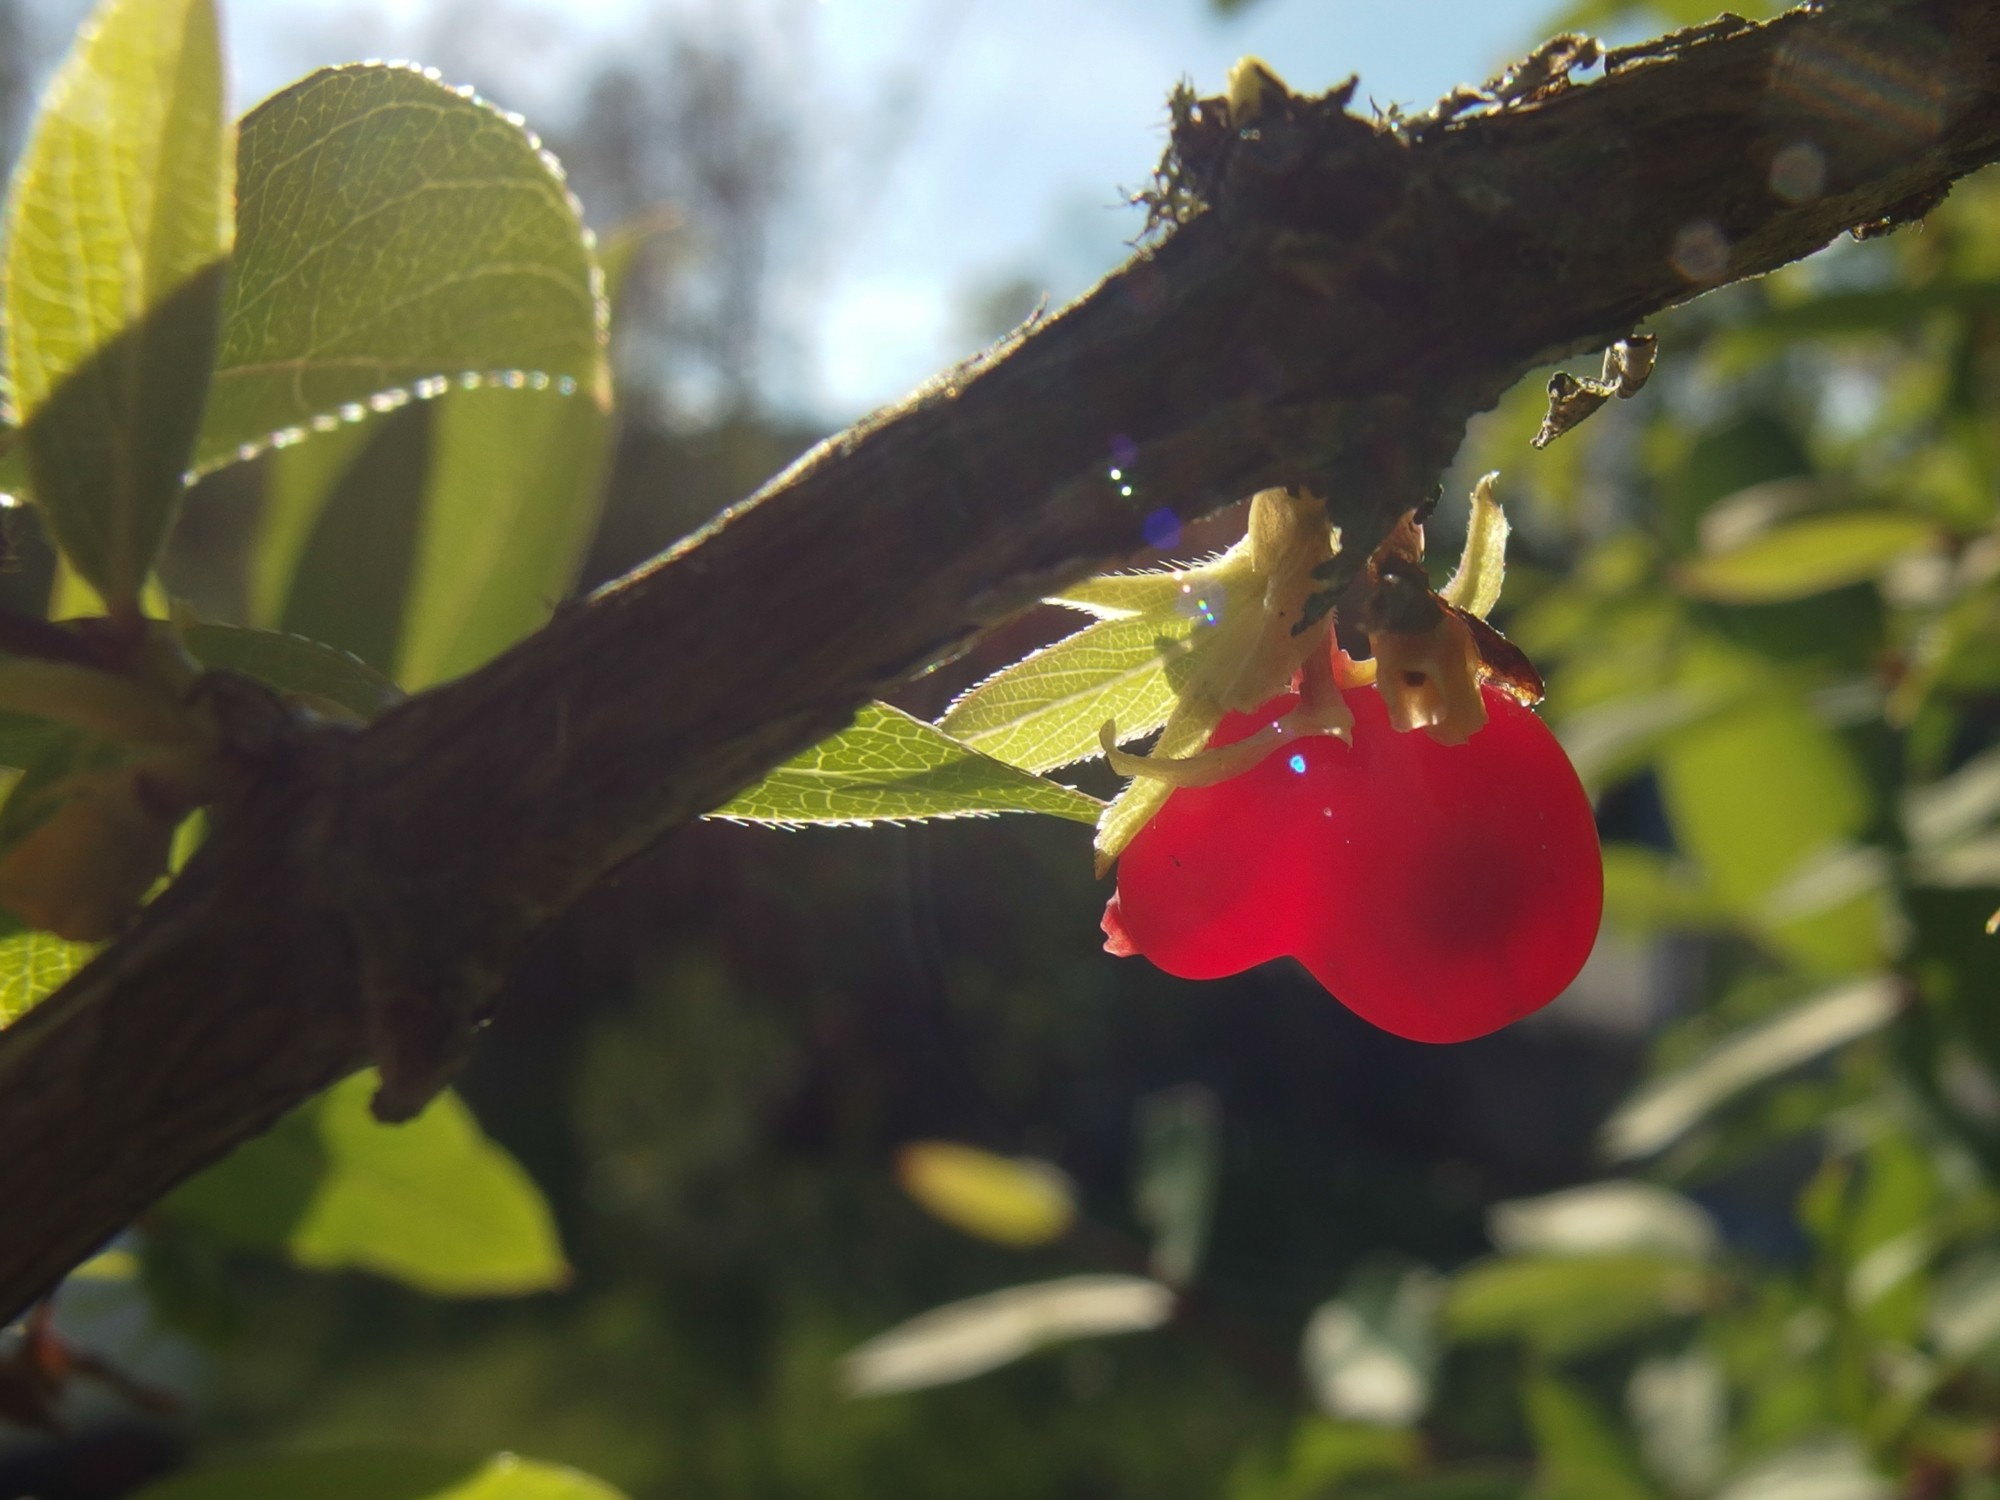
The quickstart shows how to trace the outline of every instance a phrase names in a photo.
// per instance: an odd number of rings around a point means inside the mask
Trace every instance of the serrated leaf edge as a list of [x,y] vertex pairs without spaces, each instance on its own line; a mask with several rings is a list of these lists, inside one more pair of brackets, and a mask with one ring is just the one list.
[[[1094,633],[1138,620],[1165,619],[1162,611],[1101,616],[1096,621],[1001,668],[957,695],[933,727],[971,749],[1012,766],[1012,762],[974,743],[949,727],[949,721],[982,693],[1053,652],[1075,646]],[[1114,683],[1125,684],[1153,671],[1164,673],[1170,656],[1163,653],[1145,666],[1099,678],[1090,687],[1071,693],[1046,699],[1022,715],[1035,714],[1078,701]],[[1117,742],[1124,745],[1164,726],[1174,707],[1170,704],[1165,712],[1118,724]],[[1015,767],[1037,775],[1102,756],[1093,732],[1090,746],[1080,754],[1041,768]]]

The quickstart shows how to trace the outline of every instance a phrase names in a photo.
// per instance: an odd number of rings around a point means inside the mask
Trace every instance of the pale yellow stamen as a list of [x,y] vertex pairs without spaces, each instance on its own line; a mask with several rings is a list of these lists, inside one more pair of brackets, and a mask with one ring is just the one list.
[[1116,721],[1107,721],[1099,733],[1108,764],[1121,775],[1147,778],[1181,788],[1213,786],[1250,770],[1278,746],[1296,735],[1282,718],[1246,738],[1224,747],[1206,749],[1186,757],[1155,757],[1127,752],[1116,748]]
[[1301,669],[1300,699],[1293,708],[1250,736],[1225,746],[1205,749],[1185,757],[1147,756],[1118,750],[1116,720],[1107,721],[1100,730],[1100,741],[1109,764],[1122,775],[1151,778],[1178,787],[1212,786],[1251,769],[1284,742],[1324,734],[1352,744],[1353,715],[1341,694],[1340,685],[1328,653],[1322,648],[1307,657]]

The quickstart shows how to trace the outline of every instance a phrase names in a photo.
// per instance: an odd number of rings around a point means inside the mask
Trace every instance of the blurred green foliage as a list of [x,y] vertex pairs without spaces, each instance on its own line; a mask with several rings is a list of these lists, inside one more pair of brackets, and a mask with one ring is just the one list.
[[[1553,1015],[1456,1050],[1423,1049],[1369,1031],[1284,965],[1197,987],[1101,955],[1085,835],[1102,779],[1063,794],[932,730],[954,692],[1049,640],[1057,620],[1032,616],[791,769],[795,800],[745,812],[777,821],[881,764],[912,780],[853,817],[1038,806],[1049,820],[784,835],[717,824],[691,829],[576,913],[528,963],[458,1095],[399,1131],[373,1125],[352,1079],[165,1201],[115,1256],[62,1293],[60,1326],[190,1393],[195,1470],[153,1492],[168,1500],[285,1493],[479,1500],[646,1496],[1224,1496],[1231,1500],[1849,1500],[2000,1495],[2000,949],[1983,927],[2000,898],[2000,186],[1975,179],[1916,229],[1703,297],[1657,322],[1662,364],[1649,387],[1537,454],[1544,371],[1475,423],[1451,483],[1497,468],[1516,536],[1499,622],[1549,676],[1548,715],[1599,801],[1609,921],[1599,963]],[[742,495],[813,436],[742,412],[693,433],[557,389],[597,376],[591,252],[521,139],[481,105],[426,96],[530,198],[566,311],[519,343],[460,345],[450,316],[397,326],[399,380],[517,368],[551,375],[400,406],[259,415],[231,445],[300,424],[311,434],[197,486],[162,572],[202,615],[189,648],[353,718],[485,659],[536,625],[575,579],[607,577]],[[955,1230],[897,1187],[896,1154],[913,1141],[973,1141],[1061,1202],[1034,1235]],[[0,1025],[73,970],[82,948],[22,932],[0,938]],[[325,74],[295,95],[324,150],[350,85],[381,129],[423,78]],[[1044,769],[1073,750],[995,697],[957,721]],[[1575,24],[1705,20],[1686,6],[1577,5]],[[1150,668],[1155,633],[1093,635],[1110,673]],[[47,735],[8,721],[4,757],[24,762]],[[419,279],[455,286],[451,238]]]

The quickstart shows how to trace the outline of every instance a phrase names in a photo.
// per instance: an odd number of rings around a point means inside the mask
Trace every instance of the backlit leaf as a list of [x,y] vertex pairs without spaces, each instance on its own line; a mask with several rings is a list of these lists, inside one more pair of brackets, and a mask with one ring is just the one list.
[[370,423],[343,423],[331,430],[311,433],[306,439],[284,445],[271,455],[264,468],[264,492],[248,566],[247,602],[250,624],[273,627],[280,623],[296,572],[320,517],[342,479],[377,431]]
[[369,1270],[439,1297],[512,1295],[561,1285],[568,1274],[547,1207],[517,1163],[483,1135],[461,1101],[448,1091],[406,1126],[382,1126],[368,1111],[373,1074],[348,1079],[177,1189],[161,1206],[167,1222],[196,1230],[220,1245],[286,1257],[309,1268]]
[[[602,506],[604,481],[614,427],[606,405],[555,389],[528,387],[452,391],[432,406],[429,465],[395,676],[410,691],[473,669],[540,626],[572,588]],[[606,296],[614,310],[633,259],[674,221],[657,214],[617,230],[604,241],[602,256]]]
[[1089,1274],[1011,1288],[938,1307],[883,1333],[850,1353],[843,1362],[844,1384],[853,1395],[871,1395],[923,1388],[970,1378],[1056,1343],[1083,1338],[1150,1330],[1166,1322],[1174,1308],[1174,1293],[1164,1285],[1144,1278],[1111,1274]]
[[187,648],[204,666],[230,668],[255,678],[323,712],[345,713],[362,720],[371,719],[402,696],[394,684],[356,657],[334,647],[287,633],[214,624],[190,625],[182,634]]
[[958,742],[937,728],[880,703],[863,706],[852,726],[785,764],[709,816],[741,821],[786,824],[847,824],[993,814],[1016,811],[1042,813],[1094,824],[1102,804],[1082,793],[1015,768]]
[[356,1075],[328,1092],[318,1110],[317,1129],[326,1160],[326,1175],[287,1240],[290,1257],[309,1268],[370,1270],[438,1296],[508,1296],[561,1286],[569,1275],[548,1207],[533,1183],[510,1156],[486,1138],[455,1094],[442,1094],[417,1118],[401,1126],[385,1126],[373,1119],[368,1104],[376,1085],[373,1074]]
[[140,1260],[133,1251],[123,1248],[114,1248],[101,1252],[80,1264],[68,1274],[71,1280],[110,1282],[131,1282],[140,1272]]
[[1722,711],[1740,691],[1721,683],[1703,681],[1693,684],[1677,684],[1611,699],[1564,716],[1556,726],[1558,737],[1587,788],[1600,789],[1641,769],[1661,746],[1684,729]]
[[[1228,1500],[1302,1500],[1339,1493],[1335,1487],[1356,1478],[1379,1479],[1416,1468],[1423,1458],[1421,1441],[1413,1432],[1309,1416],[1296,1424],[1284,1455],[1258,1462],[1253,1453],[1238,1465],[1226,1494]],[[1372,1498],[1391,1494],[1372,1484],[1367,1492]],[[1465,1496],[1461,1500],[1483,1500],[1483,1497]]]
[[609,413],[581,395],[501,388],[451,392],[432,410],[431,464],[395,677],[411,692],[472,669],[540,626],[571,588],[599,511],[611,429]]
[[219,1246],[279,1255],[327,1176],[327,1152],[317,1124],[326,1102],[323,1097],[280,1119],[272,1128],[177,1187],[159,1206],[162,1217],[178,1230],[192,1229]]
[[1166,665],[1184,655],[1197,618],[1169,613],[1110,619],[1092,625],[994,674],[960,697],[939,724],[947,734],[1010,764],[1040,773],[1101,754],[1099,732],[1108,719],[1116,722],[1121,742],[1150,733],[1164,724],[1176,701]]
[[969,1234],[1009,1246],[1026,1247],[1047,1243],[1067,1233],[1075,1217],[1074,1191],[1067,1177],[1049,1163],[1027,1158],[1012,1158],[952,1142],[926,1141],[905,1146],[897,1155],[897,1176],[905,1191],[932,1215]]
[[1948,1357],[1964,1359],[2000,1343],[2000,1257],[1989,1251],[1972,1255],[1953,1266],[1940,1282],[1928,1310],[1929,1338]]
[[1698,1345],[1676,1354],[1656,1355],[1637,1364],[1627,1384],[1626,1407],[1648,1470],[1665,1481],[1676,1495],[1708,1494],[1724,1460],[1729,1416],[1729,1394],[1726,1376],[1713,1354]]
[[338,1500],[624,1500],[620,1491],[574,1469],[501,1454],[482,1462],[450,1458],[420,1450],[370,1449],[334,1451],[212,1467],[177,1476],[140,1492],[141,1500]]
[[1686,862],[1649,848],[1630,844],[1605,843],[1603,851],[1606,920],[1638,936],[1666,929],[1727,926],[1730,909],[1705,889],[1696,870]]
[[169,526],[202,412],[205,376],[216,347],[218,309],[231,234],[232,176],[216,18],[211,0],[106,0],[87,25],[51,85],[16,174],[6,214],[5,321],[13,406],[27,478],[61,552],[113,607],[133,610]]
[[[293,480],[301,481],[315,514],[282,582],[282,609],[274,624],[285,632],[337,646],[386,674],[395,666],[415,564],[416,541],[430,469],[434,403],[409,405],[365,425],[354,451],[342,462],[337,451],[319,472],[297,473],[290,463],[293,449],[277,455],[272,475],[287,506],[294,502],[289,493]],[[298,446],[309,453],[318,438]]]
[[98,945],[72,942],[41,932],[17,931],[0,938],[0,1028],[10,1024],[77,973],[97,950]]
[[1658,1252],[1693,1260],[1709,1259],[1720,1244],[1716,1226],[1705,1210],[1687,1198],[1652,1184],[1627,1180],[1611,1180],[1567,1189],[1539,1197],[1499,1203],[1488,1212],[1489,1233],[1496,1246],[1507,1253],[1593,1255],[1634,1251]]
[[1167,615],[1183,604],[1191,605],[1195,596],[1194,582],[1181,570],[1171,571],[1098,575],[1078,582],[1044,601],[1108,619],[1119,619],[1142,615]]
[[2000,816],[2000,748],[1986,750],[1939,781],[1907,790],[1902,798],[1902,819],[1912,845],[1935,850],[1970,835]]
[[1349,1281],[1340,1298],[1323,1304],[1309,1319],[1301,1342],[1301,1364],[1321,1410],[1331,1416],[1394,1427],[1412,1425],[1428,1407],[1440,1354],[1436,1337],[1436,1320],[1443,1293],[1441,1278],[1426,1268],[1363,1267]]
[[1920,884],[1950,888],[2000,888],[2000,833],[1961,841],[1943,849],[1920,852],[1912,857],[1909,867],[1910,878]]
[[1893,512],[1852,512],[1815,516],[1773,526],[1730,550],[1698,558],[1684,565],[1677,575],[1680,588],[1693,596],[1726,603],[1751,604],[1797,599],[1877,577],[1902,555],[1933,540],[1936,529],[1923,517]]
[[1823,973],[1849,973],[1875,968],[1883,956],[1880,893],[1861,891],[1845,903],[1809,913],[1767,909],[1766,902],[1783,886],[1795,882],[1862,831],[1872,813],[1868,786],[1847,747],[1818,721],[1790,687],[1774,679],[1733,709],[1680,729],[1657,755],[1656,768],[1677,844],[1701,869],[1706,887],[1719,901],[1751,921],[1790,956]]
[[1699,1267],[1677,1257],[1638,1253],[1612,1255],[1506,1257],[1479,1263],[1453,1278],[1444,1308],[1445,1323],[1456,1337],[1473,1340],[1515,1337],[1550,1355],[1562,1357],[1612,1343],[1700,1308],[1708,1281]]
[[608,401],[601,278],[559,170],[516,119],[411,67],[367,64],[320,70],[262,103],[242,121],[239,153],[240,209],[219,357],[195,461],[205,470],[252,450],[279,433],[365,414],[403,399],[390,393],[439,394],[462,375],[501,376],[517,370],[577,389],[587,401]]
[[1890,1500],[1901,1492],[1899,1485],[1875,1470],[1858,1439],[1844,1434],[1815,1439],[1758,1462],[1713,1493],[1716,1500]]
[[1545,1374],[1529,1379],[1524,1391],[1524,1407],[1537,1454],[1540,1482],[1536,1492],[1553,1500],[1653,1500],[1654,1492],[1643,1476],[1636,1456],[1621,1431],[1584,1391],[1567,1382]]
[[1618,1109],[1604,1125],[1600,1136],[1606,1153],[1616,1161],[1652,1155],[1673,1143],[1724,1103],[1751,1088],[1883,1027],[1896,1014],[1901,1000],[1896,982],[1884,976],[1838,986],[1725,1040],[1689,1066],[1650,1082]]

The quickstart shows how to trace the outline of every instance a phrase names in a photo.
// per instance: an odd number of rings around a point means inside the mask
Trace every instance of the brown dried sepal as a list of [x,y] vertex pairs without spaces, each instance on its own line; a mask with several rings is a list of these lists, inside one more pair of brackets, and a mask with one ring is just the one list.
[[1540,450],[1584,421],[1614,397],[1628,399],[1636,395],[1648,381],[1657,357],[1656,336],[1634,334],[1609,346],[1604,352],[1599,379],[1583,379],[1558,370],[1547,382],[1548,408],[1542,425],[1530,444]]
[[1367,634],[1376,666],[1375,682],[1398,732],[1423,729],[1442,744],[1461,744],[1485,724],[1487,718],[1479,686],[1488,681],[1526,705],[1538,702],[1545,692],[1541,677],[1525,655],[1487,622],[1445,601],[1430,586],[1422,565],[1424,534],[1414,511],[1406,512],[1366,565],[1358,623]]
[[1531,706],[1541,701],[1546,691],[1543,679],[1525,653],[1485,620],[1447,604],[1468,628],[1478,657],[1481,680],[1491,683],[1525,706]]

